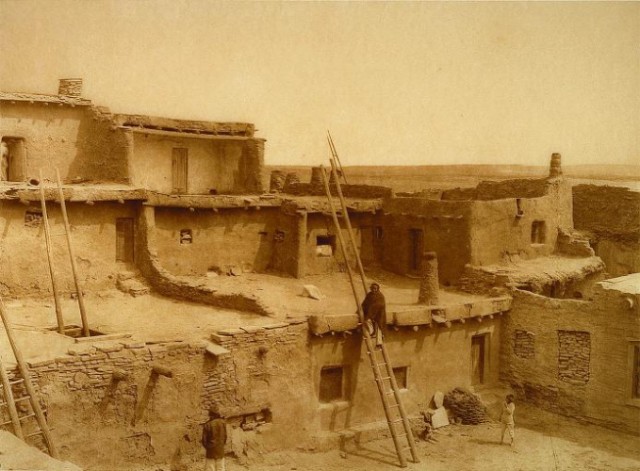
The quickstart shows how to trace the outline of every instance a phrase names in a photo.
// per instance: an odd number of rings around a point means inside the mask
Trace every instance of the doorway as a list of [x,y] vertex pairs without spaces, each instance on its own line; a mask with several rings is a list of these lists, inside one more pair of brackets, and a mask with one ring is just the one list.
[[409,273],[414,274],[419,274],[421,269],[421,264],[422,254],[424,250],[424,234],[422,229],[409,229]]
[[472,385],[480,385],[485,383],[485,358],[487,339],[487,334],[483,334],[481,335],[473,335],[471,343],[471,372],[472,376],[471,381]]
[[25,171],[26,154],[24,138],[5,136],[1,138],[2,154],[0,164],[0,180],[12,182],[19,182],[26,180]]
[[116,261],[130,263],[134,263],[134,227],[133,218],[116,218]]

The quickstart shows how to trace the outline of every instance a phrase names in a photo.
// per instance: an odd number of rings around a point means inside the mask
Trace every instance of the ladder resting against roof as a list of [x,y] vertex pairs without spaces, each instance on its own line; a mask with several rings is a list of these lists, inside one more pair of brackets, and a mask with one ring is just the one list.
[[[8,314],[1,298],[0,299],[0,315],[18,366],[18,373],[15,380],[11,380],[0,357],[0,376],[1,382],[0,409],[7,408],[10,419],[0,423],[3,428],[11,424],[14,434],[19,438],[25,441],[37,436],[41,436],[50,456],[58,458],[57,451],[47,424],[46,419],[35,392],[31,379],[29,370],[15,341],[11,325],[8,318]],[[14,386],[21,391],[21,396],[16,398],[13,391]]]
[[[340,244],[355,301],[358,308],[358,314],[367,353],[381,400],[391,435],[401,467],[407,467],[406,451],[410,451],[413,462],[418,463],[419,459],[412,431],[404,408],[391,362],[384,343],[375,344],[364,322],[364,315],[354,280],[354,275],[348,261],[347,250],[332,197],[330,187],[323,167],[321,173],[335,228]],[[342,212],[365,292],[367,292],[366,279],[348,214],[337,173],[335,161],[331,159],[333,178],[342,207]],[[402,445],[406,439],[407,446]]]

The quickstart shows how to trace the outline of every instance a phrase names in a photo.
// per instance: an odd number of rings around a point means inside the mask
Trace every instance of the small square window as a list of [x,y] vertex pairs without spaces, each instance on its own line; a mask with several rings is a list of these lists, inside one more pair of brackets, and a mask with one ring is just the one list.
[[316,237],[316,255],[320,257],[331,257],[335,251],[335,235],[321,235]]
[[42,224],[43,215],[40,210],[30,210],[25,212],[25,217],[24,222],[26,227],[38,227]]
[[393,370],[397,385],[399,389],[407,389],[408,366],[403,366],[401,367],[394,367]]
[[192,244],[193,239],[192,238],[192,230],[190,229],[184,229],[180,231],[180,244],[186,245],[191,244]]
[[338,400],[344,399],[343,375],[345,370],[341,366],[333,367],[323,367],[321,371],[320,379],[319,398],[321,403],[327,403]]

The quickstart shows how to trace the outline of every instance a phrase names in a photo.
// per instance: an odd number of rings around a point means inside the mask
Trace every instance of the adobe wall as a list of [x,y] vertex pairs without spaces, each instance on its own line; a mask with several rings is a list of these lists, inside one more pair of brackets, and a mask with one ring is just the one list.
[[[547,196],[520,199],[521,217],[516,217],[518,210],[518,200],[514,198],[471,202],[472,208],[470,248],[470,264],[480,266],[501,262],[515,256],[524,259],[548,255],[555,251],[559,228],[568,229],[573,228],[572,215],[572,201],[570,184],[561,180],[556,180],[549,183]],[[534,221],[545,221],[545,244],[532,243],[532,225]]]
[[410,230],[418,229],[423,231],[424,238],[423,251],[432,251],[437,253],[439,274],[441,284],[454,284],[471,258],[471,203],[456,201],[435,201],[422,198],[395,198],[384,202],[383,232],[384,230],[382,263],[385,269],[403,275],[411,272],[410,266],[411,248]]
[[[308,213],[307,218],[307,231],[304,248],[305,275],[314,275],[346,271],[344,258],[332,217],[319,213]],[[376,219],[373,214],[360,214],[350,213],[350,219],[357,246],[360,252],[364,254],[367,264],[372,265],[377,262],[376,257],[379,251],[378,247],[374,243],[373,232]],[[332,252],[332,256],[323,255],[318,249],[318,238],[326,236],[335,236],[335,242]],[[349,235],[346,225],[341,217],[341,231],[343,239],[347,245],[348,258],[352,267],[355,267],[355,255],[351,246]],[[363,238],[363,231],[368,232]]]
[[[280,208],[244,209],[221,209],[216,212],[209,209],[197,209],[193,212],[185,208],[173,208],[155,207],[155,241],[159,260],[163,267],[175,275],[203,275],[212,267],[217,267],[226,273],[230,267],[246,271],[263,272],[271,268],[273,254],[280,213]],[[191,230],[192,238],[190,244],[181,244],[180,231],[186,229]]]
[[638,297],[632,310],[620,292],[598,289],[592,302],[586,301],[552,299],[523,291],[514,291],[512,308],[502,327],[501,376],[526,400],[559,413],[588,420],[601,425],[640,434],[640,403],[631,404],[631,361],[629,357],[630,340],[640,340]]
[[[490,385],[498,382],[500,341],[500,317],[491,320],[487,319],[483,322],[454,323],[450,328],[423,328],[417,331],[405,328],[399,331],[387,330],[385,344],[394,367],[408,367],[407,378],[408,389],[401,392],[407,413],[414,416],[428,407],[434,407],[430,403],[435,392],[440,391],[444,393],[456,387],[471,387],[471,339],[473,335],[488,334],[487,348],[485,355],[485,384]],[[315,394],[313,403],[317,409],[316,426],[321,430],[339,431],[346,428],[377,421],[384,420],[384,414],[366,352],[366,347],[362,344],[360,335],[355,334],[341,338],[337,336],[314,337],[310,340],[312,356],[312,375]],[[343,366],[345,370],[345,400],[323,404],[318,401],[321,369],[329,366]]]
[[111,130],[110,114],[103,108],[80,106],[75,107],[37,104],[3,102],[0,118],[0,135],[23,138],[25,151],[20,162],[11,162],[11,171],[18,178],[12,178],[20,182],[31,178],[39,178],[39,169],[43,170],[43,178],[52,181],[56,179],[55,168],[57,167],[63,180],[79,178],[84,180],[126,182],[128,178],[128,143],[123,133]]
[[133,137],[134,151],[131,164],[132,179],[133,185],[168,194],[172,193],[173,188],[172,177],[172,148],[188,148],[187,194],[209,194],[210,190],[216,190],[218,194],[253,192],[261,192],[261,183],[260,172],[263,161],[263,152],[264,142],[258,139],[248,140],[215,140],[174,136],[161,136],[136,132]]
[[573,206],[574,222],[576,229],[589,231],[592,243],[597,255],[601,257],[605,263],[608,271],[612,276],[620,276],[632,273],[640,272],[640,192],[635,192],[623,187],[616,187],[589,185],[578,185],[573,187]]
[[[0,267],[0,289],[4,296],[19,296],[51,293],[51,283],[48,268],[43,222],[25,223],[25,212],[34,210],[39,212],[41,204],[24,205],[17,201],[3,200],[0,204]],[[136,205],[105,202],[96,202],[93,206],[82,203],[66,203],[71,230],[71,238],[76,258],[76,262],[81,283],[86,289],[97,290],[114,287],[117,273],[124,267],[116,260],[116,218],[136,218]],[[64,292],[75,291],[60,206],[49,202],[47,207],[52,236],[55,271],[59,289]]]

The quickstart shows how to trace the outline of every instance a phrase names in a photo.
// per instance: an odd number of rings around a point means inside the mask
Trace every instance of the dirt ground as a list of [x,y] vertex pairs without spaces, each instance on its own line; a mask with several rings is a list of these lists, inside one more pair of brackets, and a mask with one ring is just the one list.
[[[436,471],[462,470],[477,471],[636,471],[640,469],[640,437],[629,435],[592,425],[584,424],[519,403],[516,412],[516,444],[513,448],[499,443],[501,428],[498,423],[492,422],[476,426],[453,425],[437,430],[437,443],[418,442],[418,446],[421,463],[415,464],[410,462],[406,469]],[[391,439],[366,443],[358,449],[344,453],[339,450],[320,453],[298,451],[282,452],[256,456],[251,463],[242,465],[232,458],[227,458],[227,470],[231,471],[248,469],[258,471],[298,471],[377,470],[399,470]],[[171,471],[169,466],[154,466],[145,468],[125,468],[116,471]],[[195,458],[185,471],[202,471],[204,459]]]

